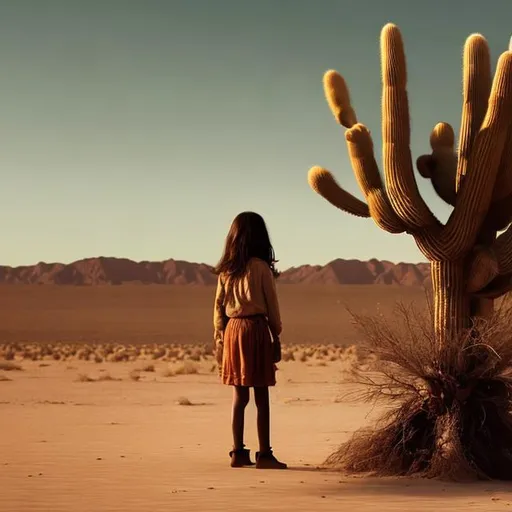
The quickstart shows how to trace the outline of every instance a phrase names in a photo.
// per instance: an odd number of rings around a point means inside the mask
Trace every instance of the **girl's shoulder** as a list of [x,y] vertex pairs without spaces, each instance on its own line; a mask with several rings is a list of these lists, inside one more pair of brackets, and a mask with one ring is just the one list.
[[262,259],[257,257],[254,257],[250,259],[248,263],[248,267],[247,267],[249,272],[254,271],[262,275],[266,273],[272,273],[271,269],[269,265],[266,261]]
[[266,262],[262,259],[257,257],[253,257],[249,260],[248,265],[254,267],[259,267],[263,268],[265,267],[270,268],[267,262]]

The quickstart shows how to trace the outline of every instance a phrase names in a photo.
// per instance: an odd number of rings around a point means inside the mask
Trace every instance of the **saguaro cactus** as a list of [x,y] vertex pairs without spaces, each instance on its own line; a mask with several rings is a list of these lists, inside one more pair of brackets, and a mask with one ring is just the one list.
[[454,132],[450,125],[443,122],[435,126],[430,137],[432,154],[420,156],[416,163],[420,175],[431,180],[435,190],[444,201],[453,206],[453,210],[445,226],[436,218],[420,195],[415,178],[410,149],[410,126],[408,105],[406,63],[401,33],[395,25],[387,24],[381,34],[383,163],[385,179],[383,184],[373,150],[373,144],[368,128],[357,120],[344,79],[335,71],[328,71],[324,76],[324,87],[327,100],[337,122],[346,128],[345,137],[352,166],[365,200],[361,201],[340,187],[330,172],[320,167],[310,169],[308,178],[310,186],[333,205],[348,213],[362,217],[371,217],[378,226],[391,233],[408,233],[413,236],[420,250],[430,260],[434,297],[435,326],[440,344],[469,326],[472,315],[488,315],[492,309],[492,299],[510,290],[512,275],[512,228],[496,238],[496,233],[512,222],[512,52],[506,51],[500,56],[492,85],[489,50],[486,40],[477,33],[467,39],[464,50],[462,119],[458,151],[454,151]]
[[[400,405],[389,414],[383,428],[357,434],[330,459],[346,469],[391,474],[427,473],[432,476],[445,476],[457,469],[484,477],[512,478],[512,334],[507,334],[510,328],[483,331],[482,325],[490,325],[493,318],[494,300],[512,288],[512,51],[506,51],[500,57],[492,80],[488,45],[483,36],[474,33],[466,41],[463,60],[463,106],[458,148],[454,150],[455,136],[452,127],[444,122],[437,124],[430,135],[431,153],[417,158],[416,166],[420,176],[431,181],[436,193],[454,208],[445,225],[437,219],[419,193],[410,148],[410,125],[408,105],[406,64],[402,36],[397,26],[388,23],[381,32],[383,181],[374,154],[369,128],[358,122],[344,78],[335,71],[327,71],[323,81],[327,101],[337,122],[346,128],[345,136],[352,167],[365,200],[360,200],[340,187],[330,172],[320,166],[310,169],[308,179],[311,187],[337,208],[359,217],[371,217],[378,226],[390,233],[409,233],[431,264],[434,307],[433,351],[422,352],[409,339],[403,346],[391,335],[386,342],[383,374],[393,392]],[[381,333],[369,328],[377,346]]]

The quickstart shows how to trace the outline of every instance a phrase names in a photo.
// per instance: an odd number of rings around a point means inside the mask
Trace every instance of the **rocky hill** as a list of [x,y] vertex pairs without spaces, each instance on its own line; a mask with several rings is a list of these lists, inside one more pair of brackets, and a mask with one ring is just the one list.
[[381,261],[374,259],[367,261],[336,259],[323,266],[315,266],[305,265],[288,269],[281,274],[280,282],[291,284],[301,283],[306,284],[323,285],[346,284],[374,284],[422,286],[430,276],[430,265],[426,263],[401,263],[395,264],[388,261]]
[[[188,285],[212,285],[216,283],[216,277],[211,272],[211,267],[203,263],[194,263],[170,259],[159,262],[136,262],[128,259],[108,257],[99,257],[80,260],[69,264],[41,262],[35,265],[18,267],[0,266],[0,284],[46,284],[69,285],[118,285],[126,283]],[[367,261],[336,259],[323,266],[319,265],[304,265],[288,269],[282,272],[279,282],[285,284],[335,285],[344,284],[373,284],[421,286],[429,279],[429,264],[395,263],[373,259]]]

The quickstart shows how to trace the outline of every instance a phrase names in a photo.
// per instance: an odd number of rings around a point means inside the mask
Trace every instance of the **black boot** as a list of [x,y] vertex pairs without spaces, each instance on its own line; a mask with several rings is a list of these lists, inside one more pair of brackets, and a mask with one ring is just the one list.
[[253,466],[254,462],[251,461],[250,456],[250,450],[243,448],[236,450],[232,450],[229,454],[231,458],[231,467],[238,468],[238,467]]
[[273,454],[272,449],[267,450],[269,451],[263,452],[256,452],[256,469],[287,469],[287,464],[280,462],[276,458]]

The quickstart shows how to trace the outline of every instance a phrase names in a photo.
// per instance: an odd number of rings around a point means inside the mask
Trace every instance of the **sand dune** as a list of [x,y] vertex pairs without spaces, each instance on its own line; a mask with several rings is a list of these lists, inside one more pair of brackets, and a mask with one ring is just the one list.
[[[229,468],[227,453],[230,447],[230,389],[219,384],[212,358],[199,347],[181,347],[178,355],[168,360],[152,360],[149,351],[125,360],[96,362],[82,359],[76,353],[58,361],[52,358],[60,349],[41,355],[34,361],[17,356],[0,364],[0,438],[0,510],[8,512],[175,511],[201,510],[206,512],[226,510],[269,511],[394,511],[401,510],[430,511],[481,511],[510,510],[512,506],[512,489],[509,484],[489,483],[461,485],[406,479],[381,479],[354,477],[318,469],[325,457],[355,429],[368,423],[376,412],[367,404],[339,403],[338,398],[345,388],[344,373],[357,356],[356,348],[318,347],[301,362],[308,347],[289,347],[285,350],[295,358],[279,364],[278,385],[272,391],[273,413],[273,445],[278,456],[289,463],[291,470],[282,472]],[[256,449],[255,412],[252,403],[248,409],[246,442],[251,449]]]

